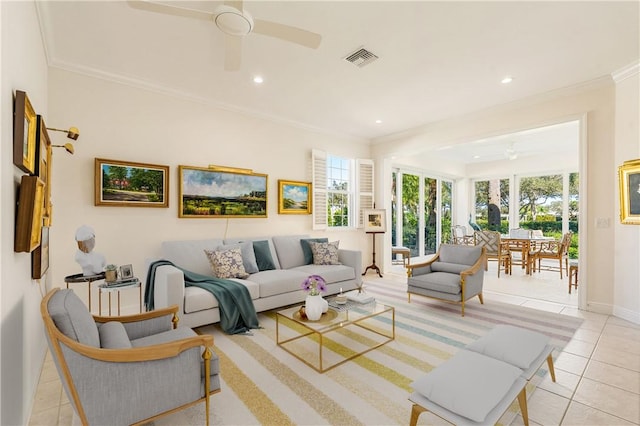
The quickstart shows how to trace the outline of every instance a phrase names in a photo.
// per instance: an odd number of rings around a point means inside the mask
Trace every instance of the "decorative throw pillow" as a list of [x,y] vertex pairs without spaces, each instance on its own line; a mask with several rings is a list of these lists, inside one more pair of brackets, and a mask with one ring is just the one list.
[[338,260],[338,250],[339,240],[334,242],[309,242],[309,245],[313,254],[313,265],[339,265],[340,263]]
[[260,241],[253,241],[253,247],[256,261],[257,265],[259,271],[272,270],[276,269],[271,253],[268,240],[262,240]]
[[234,249],[222,250],[214,250],[216,251],[204,250],[211,265],[213,273],[216,277],[224,279],[231,278],[239,278],[243,279],[249,276],[244,267],[240,248],[232,248]]
[[235,248],[239,248],[240,250],[245,271],[250,274],[255,273],[259,271],[255,257],[253,245],[251,241],[241,242],[233,244],[223,245],[216,247],[216,250],[226,250]]
[[300,242],[303,252],[304,260],[304,264],[314,264],[314,259],[309,242],[323,242],[325,243],[328,242],[328,238],[307,238],[305,239],[301,239]]

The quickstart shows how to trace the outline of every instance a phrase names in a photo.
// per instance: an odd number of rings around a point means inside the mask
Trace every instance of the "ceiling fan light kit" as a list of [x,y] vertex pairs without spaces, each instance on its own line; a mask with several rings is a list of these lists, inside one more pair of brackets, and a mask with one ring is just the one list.
[[248,12],[244,12],[227,5],[221,5],[216,9],[215,22],[217,27],[227,35],[238,36],[245,36],[252,32],[254,25],[254,20]]

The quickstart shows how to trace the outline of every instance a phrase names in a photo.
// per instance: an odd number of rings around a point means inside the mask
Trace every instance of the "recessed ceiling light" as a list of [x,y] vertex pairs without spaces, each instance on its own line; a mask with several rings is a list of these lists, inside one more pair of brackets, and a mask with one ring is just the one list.
[[474,155],[473,158],[475,159],[479,159],[480,157],[480,155]]
[[501,81],[501,83],[506,84],[508,84],[512,82],[513,80],[514,79],[510,76],[505,76]]
[[254,83],[259,84],[263,83],[264,80],[263,79],[261,76],[255,76],[253,79]]
[[382,122],[382,120],[378,119],[376,120],[375,121],[376,124],[381,124]]

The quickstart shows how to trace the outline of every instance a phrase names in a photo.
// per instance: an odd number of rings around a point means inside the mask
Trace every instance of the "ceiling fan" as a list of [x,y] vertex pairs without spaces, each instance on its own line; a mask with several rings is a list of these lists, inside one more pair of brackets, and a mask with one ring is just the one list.
[[505,151],[505,157],[509,159],[510,160],[514,160],[518,158],[518,152],[515,150],[513,142],[510,142],[508,147]]
[[225,34],[225,71],[237,71],[241,67],[242,37],[254,33],[276,38],[317,50],[322,38],[319,34],[295,27],[266,20],[255,19],[244,9],[242,0],[226,1],[213,12],[199,10],[148,0],[128,0],[131,7],[142,10],[214,22],[217,27]]

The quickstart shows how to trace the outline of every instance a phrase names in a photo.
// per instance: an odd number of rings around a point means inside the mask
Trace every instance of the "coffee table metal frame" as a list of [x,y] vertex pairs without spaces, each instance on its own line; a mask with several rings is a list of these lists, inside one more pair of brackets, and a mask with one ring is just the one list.
[[[368,304],[356,305],[348,309],[337,311],[337,316],[329,321],[311,321],[298,319],[295,315],[302,305],[292,307],[276,312],[276,341],[277,345],[317,371],[323,373],[357,357],[377,348],[395,339],[395,311],[394,307],[375,302]],[[358,351],[336,363],[326,366],[323,363],[324,337],[330,333],[349,326],[356,326],[386,338],[387,339],[362,351]],[[318,344],[318,366],[311,363],[286,346],[287,343],[304,338],[309,336],[316,336]],[[391,313],[391,329],[389,335],[369,327],[363,322],[370,318]],[[299,335],[280,341],[280,324],[284,321],[289,321],[307,329]]]

